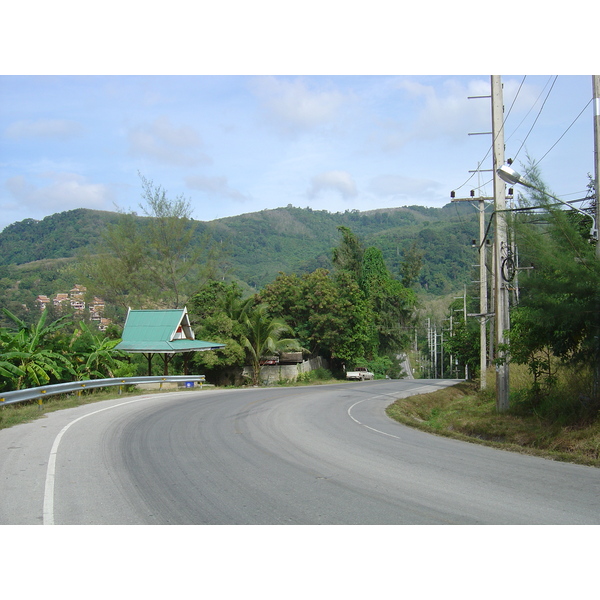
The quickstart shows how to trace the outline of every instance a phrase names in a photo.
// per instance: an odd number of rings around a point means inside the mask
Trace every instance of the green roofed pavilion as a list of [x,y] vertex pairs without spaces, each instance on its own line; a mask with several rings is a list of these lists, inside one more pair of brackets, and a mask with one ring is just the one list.
[[122,336],[122,341],[114,348],[129,353],[142,353],[148,360],[149,376],[151,372],[151,366],[153,354],[162,354],[165,368],[164,375],[168,375],[168,364],[176,353],[185,353],[186,374],[188,353],[224,348],[225,344],[197,340],[190,324],[187,308],[182,309],[150,310],[129,310]]

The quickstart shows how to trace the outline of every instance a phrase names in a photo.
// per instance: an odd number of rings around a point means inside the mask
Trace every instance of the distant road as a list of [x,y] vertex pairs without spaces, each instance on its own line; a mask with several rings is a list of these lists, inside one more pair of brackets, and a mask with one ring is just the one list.
[[389,380],[320,386],[239,390],[189,391],[107,401],[49,414],[46,419],[0,431],[0,524],[545,524],[600,524],[600,469],[549,461],[431,435],[398,424],[385,416],[385,409],[395,398],[426,392],[449,385],[451,381]]

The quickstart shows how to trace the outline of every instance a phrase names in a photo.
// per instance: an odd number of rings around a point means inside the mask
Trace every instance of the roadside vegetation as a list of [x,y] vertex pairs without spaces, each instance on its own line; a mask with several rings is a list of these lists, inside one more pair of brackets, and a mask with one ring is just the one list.
[[[583,399],[571,403],[573,385],[580,389],[586,382],[576,383],[567,370],[562,370],[555,392],[540,402],[532,401],[529,391],[533,379],[525,367],[513,366],[511,370],[511,406],[508,412],[497,413],[494,389],[494,370],[487,372],[487,390],[480,390],[478,382],[469,381],[434,392],[398,400],[387,408],[387,414],[396,421],[427,432],[505,450],[544,457],[550,459],[600,467],[600,421],[597,417],[597,410]],[[580,379],[585,380],[587,375],[580,373]]]

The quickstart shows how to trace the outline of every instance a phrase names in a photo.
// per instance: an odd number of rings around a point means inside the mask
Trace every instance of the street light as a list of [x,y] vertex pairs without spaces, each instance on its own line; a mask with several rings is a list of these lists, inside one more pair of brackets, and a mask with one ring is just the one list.
[[538,188],[532,184],[507,164],[498,167],[497,172],[498,176],[504,181],[510,184],[520,184],[524,186],[535,190],[546,195],[576,211],[592,219],[592,227],[590,231],[591,239],[598,240],[598,231],[595,217],[580,209],[575,207],[568,203]]

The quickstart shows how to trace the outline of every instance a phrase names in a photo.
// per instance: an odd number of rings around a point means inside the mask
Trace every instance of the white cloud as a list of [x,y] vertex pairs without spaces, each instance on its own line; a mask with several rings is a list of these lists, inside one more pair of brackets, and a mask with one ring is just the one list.
[[349,199],[357,196],[357,190],[355,182],[349,173],[344,171],[329,171],[317,175],[312,178],[310,187],[307,194],[310,199],[314,198],[321,192],[327,190],[333,190],[339,192],[344,199]]
[[249,198],[237,190],[230,187],[226,177],[215,177],[193,176],[185,177],[185,182],[188,188],[196,190],[217,196],[239,201],[247,201]]
[[311,130],[334,121],[345,99],[343,94],[334,89],[309,89],[305,80],[301,78],[291,80],[272,77],[261,77],[255,81],[253,89],[261,101],[267,120],[276,127],[279,132],[285,134],[295,134]]
[[430,191],[438,186],[433,180],[406,177],[399,175],[393,175],[387,174],[375,177],[370,181],[369,189],[375,194],[384,196],[401,195],[409,195],[407,196],[417,195]]
[[73,121],[61,119],[41,119],[36,121],[26,120],[17,121],[8,126],[5,131],[6,136],[13,139],[35,138],[68,139],[80,135],[83,129],[80,123]]
[[178,166],[190,167],[202,163],[210,162],[209,158],[200,150],[202,143],[199,135],[192,127],[186,126],[174,127],[166,116],[162,116],[155,119],[152,123],[140,125],[130,130],[128,136],[130,153],[135,156],[148,157],[162,163]]
[[38,187],[26,180],[24,176],[16,176],[9,178],[6,182],[6,187],[21,207],[26,210],[48,214],[52,212],[60,212],[77,208],[86,208],[108,210],[112,208],[113,194],[105,185],[88,183],[84,177],[71,173],[47,173],[42,176],[50,181],[49,185]]
[[466,82],[449,79],[441,85],[436,86],[401,77],[395,88],[402,93],[402,103],[409,103],[412,109],[405,113],[410,116],[410,120],[402,119],[402,112],[396,118],[383,120],[379,124],[379,129],[372,137],[381,148],[387,151],[395,151],[414,141],[426,141],[442,138],[449,138],[456,142],[467,142],[467,133],[477,133],[490,130],[491,114],[490,101],[485,99],[469,99],[469,96],[481,96],[490,94],[489,79],[474,79]]

